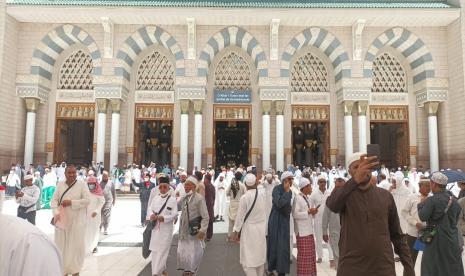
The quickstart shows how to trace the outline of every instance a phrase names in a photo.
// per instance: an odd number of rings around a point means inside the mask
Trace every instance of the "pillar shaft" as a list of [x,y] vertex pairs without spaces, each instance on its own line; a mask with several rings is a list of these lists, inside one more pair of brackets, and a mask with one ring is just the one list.
[[202,126],[203,120],[202,112],[203,108],[203,100],[195,100],[194,103],[194,111],[195,115],[194,120],[195,120],[194,133],[194,169],[196,166],[199,171],[202,167],[202,130],[203,124]]
[[119,151],[118,153],[119,145],[119,139],[120,117],[120,111],[121,101],[118,99],[114,100],[111,100],[112,111],[111,126],[111,130],[110,159],[110,163],[108,167],[115,165],[113,164],[118,164],[118,159]]
[[26,107],[27,111],[26,118],[25,143],[24,154],[24,165],[26,168],[33,163],[33,158],[34,148],[35,136],[36,114],[39,103],[39,100],[34,98],[25,98]]
[[276,171],[279,171],[283,172],[284,170],[284,111],[285,101],[277,101],[275,102],[276,106]]
[[270,113],[272,101],[262,101],[262,167],[265,172],[270,166]]
[[352,115],[353,103],[351,102],[345,102],[344,105],[344,125],[345,147],[345,153],[346,167],[348,166],[347,161],[349,157],[353,154],[353,138],[352,119]]
[[428,128],[429,144],[430,166],[431,171],[439,171],[439,161],[438,138],[437,115],[438,108],[439,106],[439,102],[428,102],[424,104],[427,111],[428,119]]
[[106,123],[106,116],[108,101],[107,99],[97,99],[98,114],[97,119],[98,120],[97,125],[98,123],[97,132],[97,146],[96,161],[99,162],[104,162],[105,153]]
[[187,170],[188,152],[188,127],[189,117],[188,113],[189,109],[189,100],[181,100],[180,104],[181,106],[180,127],[180,166]]

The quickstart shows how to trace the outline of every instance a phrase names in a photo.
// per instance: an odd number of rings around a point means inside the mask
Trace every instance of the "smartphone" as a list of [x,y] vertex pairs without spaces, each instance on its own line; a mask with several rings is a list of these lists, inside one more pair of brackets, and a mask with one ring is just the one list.
[[[380,148],[379,144],[368,144],[367,147],[367,157],[376,156],[378,161],[379,161],[380,155]],[[380,168],[380,164],[377,165],[377,166],[373,168],[373,171],[378,171]]]
[[322,205],[320,204],[316,206],[316,210],[317,209]]

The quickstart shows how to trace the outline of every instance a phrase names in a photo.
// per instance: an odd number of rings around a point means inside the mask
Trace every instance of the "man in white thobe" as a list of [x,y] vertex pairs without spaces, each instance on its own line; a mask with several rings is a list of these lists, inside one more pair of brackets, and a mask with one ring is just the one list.
[[378,185],[379,188],[382,188],[386,190],[389,190],[391,186],[391,184],[386,178],[388,177],[383,173],[382,172],[379,176],[380,180],[380,183]]
[[6,194],[10,196],[14,196],[16,192],[17,189],[20,189],[21,185],[21,181],[18,175],[12,170],[11,170],[9,175],[7,177],[6,183],[7,189]]
[[41,232],[38,228],[19,218],[0,214],[0,237],[9,237],[0,239],[0,275],[11,276],[35,275],[58,276],[64,275],[62,265],[62,261],[60,253],[55,245],[45,233]]
[[57,188],[52,199],[51,206],[53,210],[55,225],[55,242],[61,253],[63,258],[63,268],[65,275],[71,274],[78,275],[83,265],[85,254],[85,242],[86,224],[87,218],[86,213],[90,200],[90,192],[86,183],[77,180],[76,166],[68,166],[65,171],[66,181],[58,183]]
[[225,202],[226,197],[225,192],[226,189],[228,185],[224,175],[220,174],[214,184],[216,192],[216,196],[215,198],[219,200],[215,200],[215,217],[218,217],[219,222],[220,221],[224,221],[223,216],[224,216]]
[[[325,204],[327,198],[330,194],[330,191],[326,189],[327,184],[327,180],[325,176],[321,175],[318,178],[318,189],[314,190],[310,196],[310,201],[313,208],[317,208],[318,212],[314,218],[315,236],[315,240],[316,250],[318,257],[317,263],[321,263],[323,255],[323,246],[322,248],[323,243],[322,222]],[[330,264],[333,268],[334,262],[331,248],[328,245],[329,256],[330,260]]]
[[149,248],[151,252],[152,261],[151,259],[152,275],[166,275],[166,264],[171,245],[173,232],[173,223],[178,214],[176,198],[169,193],[171,188],[169,184],[160,182],[158,192],[148,207],[147,214],[147,220],[149,220],[156,225],[152,229],[151,238]]
[[[248,191],[240,198],[239,207],[234,227],[234,237],[238,238],[238,233],[241,232],[240,241],[240,262],[245,272],[246,276],[263,276],[266,262],[266,229],[267,227],[265,218],[267,213],[265,202],[265,190],[261,187],[257,187],[257,180],[254,174],[247,174],[244,180]],[[250,213],[246,220],[246,215],[250,210]],[[254,201],[255,199],[255,205],[252,207]]]
[[16,202],[19,203],[17,215],[19,217],[25,219],[31,223],[31,224],[35,225],[36,211],[36,204],[40,197],[40,189],[32,183],[33,179],[33,175],[26,175],[24,178],[25,187],[15,193]]

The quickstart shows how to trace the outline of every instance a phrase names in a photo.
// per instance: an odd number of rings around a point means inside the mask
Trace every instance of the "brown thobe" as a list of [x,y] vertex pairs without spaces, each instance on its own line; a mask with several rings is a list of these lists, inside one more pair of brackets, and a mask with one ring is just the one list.
[[205,185],[205,197],[207,208],[209,215],[209,225],[207,231],[207,239],[211,239],[213,235],[213,231],[214,213],[214,208],[216,191],[214,186],[210,183],[209,183]]
[[326,202],[330,210],[340,214],[341,222],[341,233],[339,245],[340,251],[340,256],[337,276],[396,276],[395,267],[391,243],[394,247],[394,252],[398,254],[404,267],[404,276],[415,276],[414,268],[409,249],[401,231],[399,219],[393,197],[388,191],[377,187],[371,186],[365,190],[360,189],[357,183],[352,178],[343,187],[334,189]]

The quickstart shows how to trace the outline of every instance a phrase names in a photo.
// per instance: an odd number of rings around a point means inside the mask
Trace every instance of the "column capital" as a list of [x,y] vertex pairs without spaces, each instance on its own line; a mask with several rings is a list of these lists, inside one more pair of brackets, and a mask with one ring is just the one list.
[[16,80],[16,95],[21,98],[36,98],[40,100],[40,102],[44,103],[48,100],[48,96],[50,92],[50,84],[48,80],[46,82],[43,78],[39,76],[27,75],[17,75]]
[[193,100],[194,114],[202,114],[203,112],[203,106],[204,100]]
[[372,81],[371,78],[343,78],[341,82],[340,81],[336,88],[336,94],[337,102],[340,103],[348,101],[369,101],[371,92]]
[[184,99],[180,100],[181,115],[182,114],[188,114],[189,112],[189,104],[190,100]]
[[112,113],[116,113],[119,114],[121,109],[121,105],[122,101],[119,99],[110,99],[110,101]]
[[24,98],[27,112],[29,112],[36,113],[39,106],[40,100],[37,98]]
[[439,107],[439,103],[441,102],[436,102],[430,101],[432,102],[426,102],[425,101],[424,106],[427,112],[427,115],[428,117],[433,116],[437,116],[438,109]]
[[98,109],[98,113],[106,113],[108,109],[108,100],[106,99],[96,99],[97,109]]
[[279,101],[275,101],[276,116],[277,115],[284,115],[284,110],[286,101],[282,100],[277,100]]
[[366,116],[367,114],[368,101],[358,101],[357,104],[357,112],[359,116]]
[[272,105],[272,101],[268,100],[263,100],[261,101],[262,109],[262,114],[265,115],[269,115],[271,110]]
[[344,112],[344,116],[352,116],[352,112],[354,104],[354,102],[352,101],[345,101],[343,102]]

